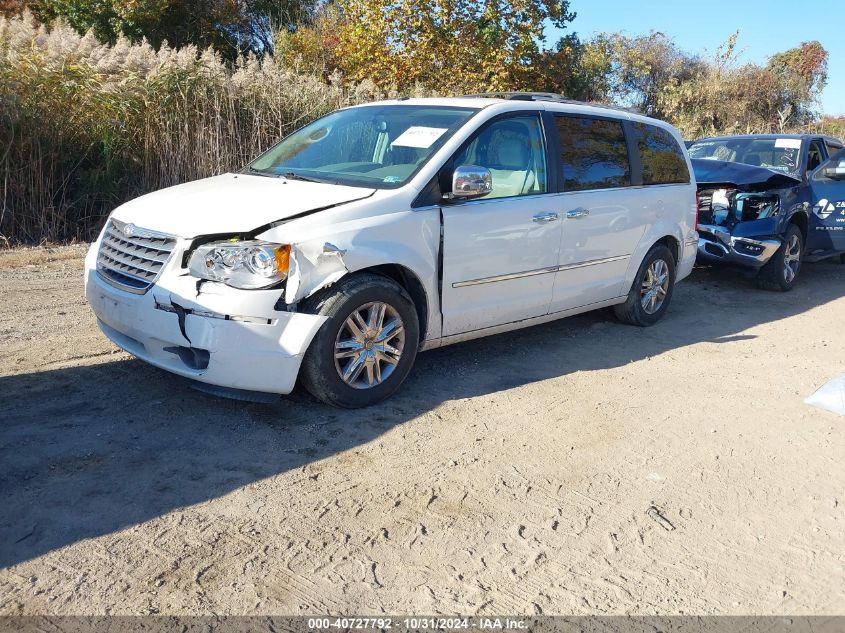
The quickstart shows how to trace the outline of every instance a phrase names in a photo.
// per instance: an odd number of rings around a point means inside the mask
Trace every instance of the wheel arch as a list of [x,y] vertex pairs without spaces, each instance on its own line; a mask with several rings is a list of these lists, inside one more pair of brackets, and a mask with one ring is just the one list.
[[666,235],[653,243],[646,251],[646,253],[652,249],[656,244],[663,244],[669,249],[673,256],[676,266],[679,262],[680,256],[680,242],[674,235]]
[[428,295],[420,278],[409,268],[400,264],[381,264],[356,270],[351,274],[364,273],[372,273],[389,278],[399,284],[410,296],[414,304],[419,320],[421,339],[425,339],[429,322]]
[[630,258],[623,285],[620,289],[620,296],[627,295],[641,266],[647,255],[655,245],[661,244],[667,247],[673,255],[676,266],[679,264],[681,255],[681,243],[679,235],[673,232],[671,226],[663,226],[662,230],[649,232],[642,238]]
[[799,229],[801,231],[804,244],[806,247],[809,235],[809,216],[803,211],[797,211],[789,217],[787,226],[790,225],[796,225]]

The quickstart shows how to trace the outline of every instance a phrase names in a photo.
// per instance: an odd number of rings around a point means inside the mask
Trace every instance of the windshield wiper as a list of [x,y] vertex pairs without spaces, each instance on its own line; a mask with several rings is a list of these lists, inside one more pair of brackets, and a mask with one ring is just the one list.
[[289,180],[297,180],[307,182],[312,182],[314,183],[325,182],[320,180],[303,176],[291,171],[280,174],[281,178],[282,177]]
[[280,177],[276,174],[271,173],[249,166],[248,169],[248,173],[259,176],[271,178],[276,178]]
[[264,170],[257,169],[249,165],[248,171],[252,174],[270,178],[283,178],[289,180],[297,180],[307,182],[319,183],[325,181],[303,176],[291,171],[280,173],[269,172]]

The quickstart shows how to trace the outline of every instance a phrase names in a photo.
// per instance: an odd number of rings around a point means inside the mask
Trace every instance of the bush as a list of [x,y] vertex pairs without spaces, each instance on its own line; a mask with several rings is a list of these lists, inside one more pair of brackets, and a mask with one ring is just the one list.
[[379,97],[372,83],[346,84],[334,77],[329,82],[284,66],[272,59],[244,58],[235,66],[224,63],[215,53],[188,47],[177,50],[164,46],[156,51],[146,43],[134,44],[121,38],[112,46],[99,43],[91,33],[83,36],[59,21],[49,31],[28,16],[0,20],[0,242],[27,243],[91,238],[113,207],[148,191],[239,168],[288,132],[333,109]]

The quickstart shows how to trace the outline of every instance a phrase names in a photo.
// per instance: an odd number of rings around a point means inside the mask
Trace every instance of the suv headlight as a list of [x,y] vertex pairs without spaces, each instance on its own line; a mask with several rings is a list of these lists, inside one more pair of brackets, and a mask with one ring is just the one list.
[[290,257],[290,246],[257,241],[227,241],[210,243],[198,247],[190,258],[189,267],[190,273],[197,278],[221,282],[238,289],[261,289],[270,287],[287,279]]

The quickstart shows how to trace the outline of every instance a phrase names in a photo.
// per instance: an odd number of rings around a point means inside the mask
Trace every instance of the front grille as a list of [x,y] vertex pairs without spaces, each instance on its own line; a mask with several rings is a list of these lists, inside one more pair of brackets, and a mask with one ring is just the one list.
[[698,212],[699,222],[703,224],[708,224],[712,223],[712,204],[713,190],[700,190],[698,194]]
[[106,227],[98,254],[97,267],[99,274],[112,285],[137,294],[143,294],[155,283],[162,269],[169,259],[176,245],[176,239],[171,236],[159,233],[114,220],[110,220]]

